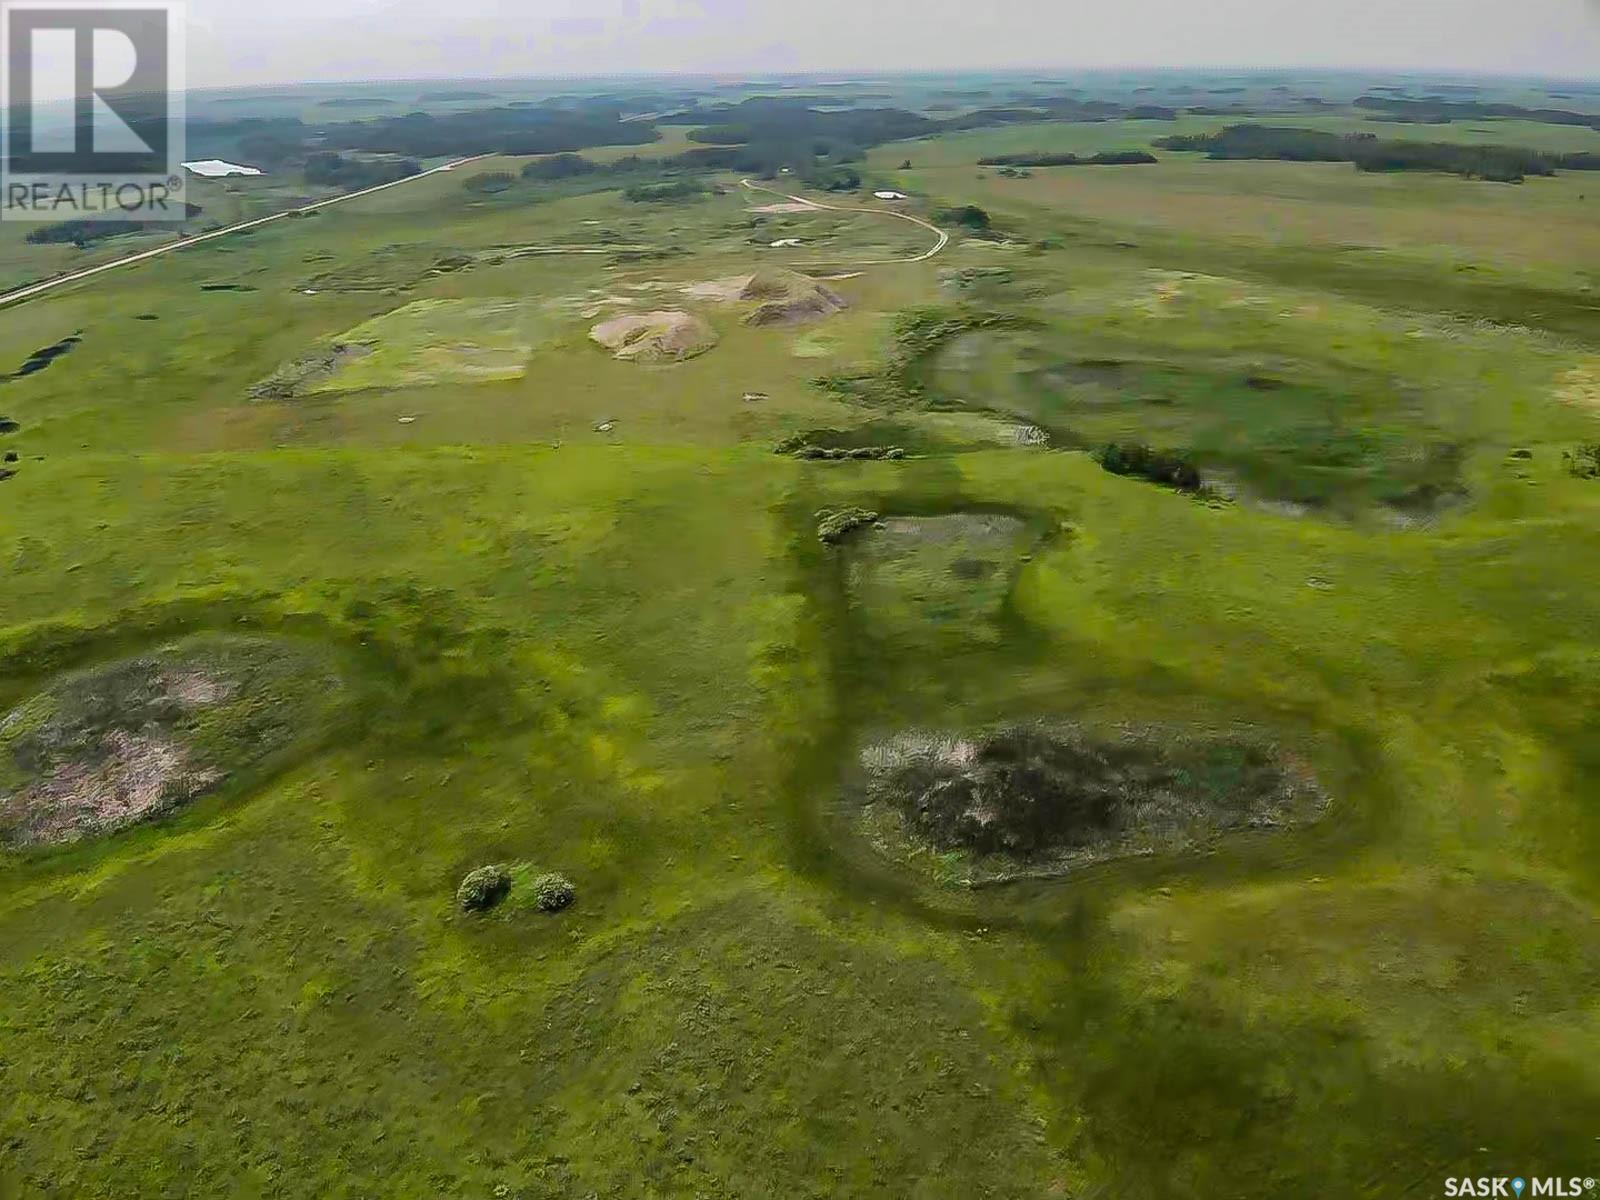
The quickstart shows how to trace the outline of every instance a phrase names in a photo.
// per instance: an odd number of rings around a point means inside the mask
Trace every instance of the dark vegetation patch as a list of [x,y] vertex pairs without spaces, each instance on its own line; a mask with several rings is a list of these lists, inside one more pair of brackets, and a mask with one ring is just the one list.
[[298,741],[330,723],[343,694],[343,682],[310,649],[283,640],[201,636],[148,653],[65,676],[0,718],[0,845],[27,847],[62,844],[113,832],[166,814],[289,751]]
[[539,159],[526,165],[521,173],[525,179],[537,181],[555,181],[599,173],[603,170],[602,165],[575,153],[566,153]]
[[1011,330],[1031,327],[1032,321],[1018,314],[963,305],[954,308],[928,307],[911,309],[896,316],[893,347],[886,362],[874,371],[851,373],[838,373],[822,376],[812,382],[822,390],[862,403],[886,407],[926,405],[930,397],[929,375],[938,352],[963,334],[979,331]]
[[413,177],[423,172],[422,164],[414,158],[359,159],[332,152],[320,152],[307,156],[304,169],[306,182],[310,185],[336,188],[348,191],[357,191]]
[[863,508],[853,506],[837,509],[824,509],[816,512],[817,534],[820,541],[829,546],[838,545],[856,530],[876,524],[880,514]]
[[473,914],[486,912],[498,906],[510,892],[512,884],[510,872],[506,867],[497,864],[474,869],[464,877],[457,890],[456,897],[457,903],[463,912]]
[[21,427],[19,423],[12,418],[0,416],[0,435],[11,434],[17,432]]
[[[75,333],[59,341],[36,351],[14,372],[5,376],[0,376],[0,382],[21,379],[45,370],[58,360],[76,348],[82,341],[82,333]],[[7,432],[1,422],[0,432]]]
[[1133,477],[1168,486],[1180,491],[1193,493],[1200,491],[1202,480],[1198,468],[1177,452],[1157,450],[1141,442],[1109,443],[1096,454],[1096,459],[1105,470],[1115,475]]
[[251,398],[259,400],[287,400],[299,397],[314,384],[331,377],[346,363],[370,355],[373,347],[357,343],[338,343],[333,345],[317,349],[279,368],[270,376],[251,387],[249,394]]
[[1157,139],[1155,146],[1168,150],[1205,152],[1212,160],[1282,160],[1304,162],[1347,162],[1366,172],[1425,171],[1446,173],[1496,182],[1521,182],[1527,175],[1553,176],[1558,169],[1600,170],[1600,155],[1589,153],[1554,154],[1515,147],[1382,139],[1372,134],[1340,135],[1316,130],[1243,124],[1211,134],[1180,135]]
[[[1563,462],[1569,474],[1577,478],[1588,479],[1600,479],[1600,444],[1581,444],[1574,449],[1563,453]],[[1525,457],[1532,458],[1531,453]]]
[[[1197,470],[1208,490],[1292,505],[1331,516],[1355,517],[1378,506],[1409,517],[1430,515],[1465,500],[1464,447],[1452,431],[1452,418],[1435,412],[1428,396],[1382,373],[1331,371],[1324,365],[1282,361],[1247,365],[1153,361],[1107,353],[1086,356],[1060,334],[1044,334],[1035,325],[997,337],[981,331],[949,345],[918,373],[925,408],[964,405],[966,396],[983,395],[990,406],[1048,430],[1056,446],[1103,449],[1133,445],[1116,472],[1144,478],[1152,468],[1161,482],[1192,490]],[[1164,457],[1137,447],[1158,437],[1179,453]],[[1106,351],[1124,350],[1124,343],[1111,343]]]
[[709,190],[702,182],[692,179],[679,179],[659,183],[634,185],[624,190],[623,197],[631,202],[657,204],[701,200],[709,194]]
[[779,443],[775,449],[776,453],[789,455],[800,460],[837,462],[846,461],[897,461],[906,458],[906,451],[900,447],[866,446],[843,447],[818,445],[795,437]]
[[538,872],[532,863],[523,863],[505,865],[496,864],[477,868],[463,878],[456,891],[456,904],[463,913],[480,916],[501,909],[501,915],[512,916],[529,911],[547,915],[559,914],[570,908],[576,900],[576,888],[569,878],[559,873]]
[[454,102],[491,101],[497,98],[495,94],[480,91],[460,90],[452,90],[423,92],[418,99],[423,102]]
[[979,160],[979,166],[1044,168],[1066,166],[1111,165],[1135,165],[1154,164],[1159,161],[1154,155],[1142,150],[1102,151],[1085,157],[1070,153],[1022,153],[987,157]]
[[[96,242],[123,235],[147,232],[170,232],[172,226],[170,222],[115,220],[71,220],[41,226],[29,231],[25,240],[34,245],[71,244],[83,249]],[[204,209],[199,205],[190,203],[185,205],[185,218],[192,221],[202,215]]]
[[1234,832],[1302,827],[1323,816],[1329,800],[1306,767],[1264,739],[1248,732],[1217,736],[1167,728],[1125,726],[1108,735],[1069,725],[1028,724],[1003,727],[970,735],[906,734],[867,748],[860,757],[865,779],[861,829],[887,852],[959,856],[960,869],[971,882],[1063,873],[1094,863],[1135,856],[1195,852]]
[[549,914],[559,913],[571,907],[576,898],[576,887],[563,875],[552,873],[537,877],[532,883],[533,902],[538,911]]
[[942,210],[937,215],[937,219],[942,223],[955,226],[975,234],[987,234],[993,231],[992,218],[988,212],[980,207],[971,204]]
[[208,293],[249,293],[259,290],[253,286],[235,283],[212,283],[201,285],[200,291]]
[[1444,124],[1460,120],[1478,120],[1488,118],[1512,119],[1547,124],[1577,126],[1600,130],[1600,114],[1584,113],[1550,108],[1530,108],[1507,103],[1488,103],[1473,101],[1454,101],[1443,99],[1408,99],[1395,97],[1363,96],[1353,102],[1355,107],[1382,114],[1384,120],[1415,123]]
[[411,113],[401,116],[325,127],[321,132],[330,146],[351,150],[399,155],[412,158],[455,157],[494,153],[518,156],[569,152],[591,147],[650,144],[660,137],[653,121],[624,121],[620,105],[600,102],[576,111],[547,107],[495,107],[454,114]]
[[515,185],[516,177],[508,172],[485,172],[471,176],[462,182],[462,189],[473,195],[495,195],[508,191]]

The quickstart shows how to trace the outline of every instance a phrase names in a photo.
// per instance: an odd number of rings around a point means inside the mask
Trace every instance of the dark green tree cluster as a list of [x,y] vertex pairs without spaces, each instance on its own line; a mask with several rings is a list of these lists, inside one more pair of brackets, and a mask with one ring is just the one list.
[[526,165],[522,172],[523,178],[535,181],[557,181],[590,175],[600,172],[601,165],[575,153],[563,153],[536,160]]
[[[82,248],[101,240],[121,235],[168,227],[164,223],[118,220],[72,220],[35,227],[28,232],[25,239],[28,243],[38,245],[72,244]],[[193,220],[203,213],[202,205],[188,204],[184,207],[186,220]]]
[[966,205],[939,211],[938,218],[942,223],[953,225],[975,232],[984,233],[992,230],[992,218],[986,210],[973,205]]
[[1572,451],[1564,453],[1563,457],[1568,473],[1577,478],[1588,479],[1600,479],[1600,444],[1581,444]]
[[1444,124],[1459,120],[1512,119],[1549,124],[1583,126],[1600,130],[1600,114],[1548,108],[1531,108],[1505,103],[1485,103],[1477,101],[1452,101],[1438,98],[1412,99],[1368,95],[1354,100],[1354,107],[1382,114],[1383,119],[1413,123]]
[[516,155],[553,154],[600,146],[648,144],[659,139],[657,129],[651,121],[623,121],[615,111],[600,110],[568,111],[541,106],[536,108],[503,107],[440,115],[412,113],[403,116],[328,126],[322,132],[329,147],[396,154],[422,158],[497,153]]
[[308,157],[305,166],[306,183],[315,186],[329,186],[351,191],[374,187],[420,174],[423,168],[415,159],[355,159],[333,152],[319,152]]
[[462,188],[470,193],[478,195],[495,195],[509,190],[516,184],[516,178],[510,172],[486,172],[473,175],[463,181]]
[[1099,165],[1141,165],[1158,163],[1158,159],[1147,151],[1135,150],[1101,152],[1083,157],[1069,153],[1054,154],[1040,153],[1025,153],[987,157],[979,160],[979,165],[997,167],[1045,167]]
[[1154,145],[1167,150],[1203,152],[1213,159],[1247,159],[1310,162],[1350,162],[1363,172],[1433,171],[1498,182],[1520,182],[1528,175],[1551,176],[1560,168],[1580,170],[1600,168],[1600,156],[1589,154],[1551,154],[1517,147],[1382,139],[1370,134],[1341,135],[1311,129],[1240,124],[1211,134],[1181,135],[1158,139]]
[[1196,467],[1177,453],[1157,450],[1143,443],[1111,443],[1104,447],[1096,457],[1102,467],[1108,472],[1121,476],[1140,478],[1187,492],[1199,492],[1202,482],[1200,474]]
[[623,193],[625,199],[638,203],[668,203],[700,199],[708,193],[706,187],[700,180],[685,178],[656,183],[639,184],[626,188]]

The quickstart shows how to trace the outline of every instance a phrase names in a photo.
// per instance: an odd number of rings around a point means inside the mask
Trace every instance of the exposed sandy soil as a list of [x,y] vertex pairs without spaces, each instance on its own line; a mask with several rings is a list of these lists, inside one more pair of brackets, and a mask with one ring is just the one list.
[[1557,397],[1564,403],[1591,408],[1600,408],[1600,358],[1564,373],[1557,381]]
[[76,760],[58,765],[50,774],[16,795],[0,801],[0,808],[15,819],[11,838],[18,845],[59,844],[122,829],[190,799],[220,780],[218,771],[190,768],[186,749],[162,737],[113,729],[101,741],[102,756],[95,762]]
[[329,718],[343,684],[299,644],[240,638],[201,637],[62,676],[0,717],[0,849],[66,844],[116,832],[183,807],[292,744],[301,731],[318,728],[318,713]]
[[819,211],[816,207],[810,204],[801,202],[781,202],[750,208],[752,213],[769,214],[804,213]]
[[697,356],[713,348],[719,340],[715,332],[703,319],[682,311],[670,310],[618,317],[595,326],[590,333],[591,339],[612,353],[618,359],[637,362],[678,362]]
[[683,294],[692,299],[705,301],[733,303],[742,299],[746,288],[751,284],[756,276],[752,274],[736,276],[694,283],[682,288]]

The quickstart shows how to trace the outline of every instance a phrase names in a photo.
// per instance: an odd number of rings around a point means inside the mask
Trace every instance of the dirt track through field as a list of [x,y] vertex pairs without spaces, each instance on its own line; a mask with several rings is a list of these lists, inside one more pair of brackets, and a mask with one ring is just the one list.
[[[0,294],[0,308],[6,308],[112,271],[291,217],[366,197],[485,159],[492,155],[483,155],[457,160],[407,178],[295,208],[184,239],[77,272]],[[902,259],[874,260],[845,264],[854,267],[912,264],[927,261],[940,253],[950,244],[950,235],[927,221],[909,213],[889,209],[830,205],[743,180],[740,184],[747,189],[776,195],[799,209],[884,215],[909,222],[936,235],[938,240],[931,249],[919,255]],[[600,246],[574,246],[570,247],[528,247],[522,252],[532,254],[599,254],[616,248]]]
[[11,291],[0,296],[0,308],[9,307],[66,286],[83,281],[107,272],[275,222],[297,214],[305,214],[372,195],[444,172],[448,172],[492,156],[480,155],[451,162],[406,178],[291,209],[180,240],[87,269]]
[[781,197],[785,200],[808,209],[887,216],[907,221],[936,235],[938,240],[930,250],[910,258],[844,263],[851,267],[897,265],[919,263],[931,259],[943,251],[951,241],[950,235],[929,222],[909,213],[892,209],[832,205],[810,200],[804,197],[790,194],[743,179],[741,183],[744,188]]

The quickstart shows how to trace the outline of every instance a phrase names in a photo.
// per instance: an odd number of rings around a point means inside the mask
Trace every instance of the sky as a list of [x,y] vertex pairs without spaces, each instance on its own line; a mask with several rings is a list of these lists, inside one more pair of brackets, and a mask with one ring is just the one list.
[[615,74],[1043,68],[1168,67],[1360,67],[1476,72],[1584,79],[1600,78],[1600,0],[1184,0],[674,0],[187,0],[190,18],[190,87],[244,86],[303,81]]

